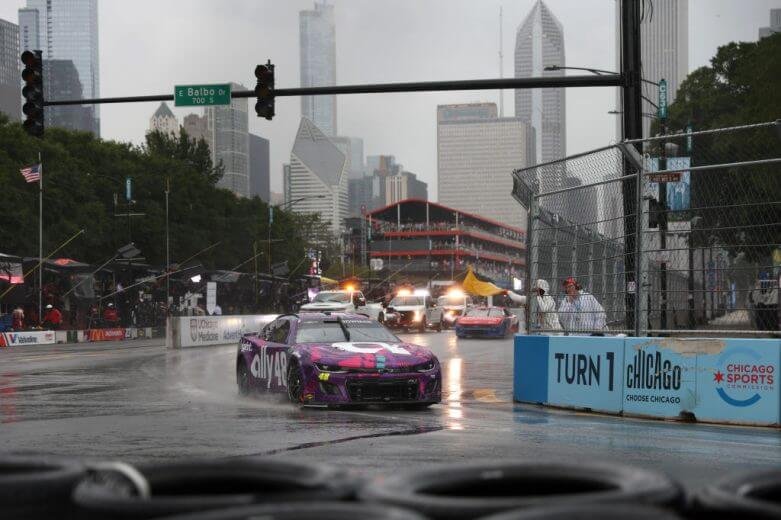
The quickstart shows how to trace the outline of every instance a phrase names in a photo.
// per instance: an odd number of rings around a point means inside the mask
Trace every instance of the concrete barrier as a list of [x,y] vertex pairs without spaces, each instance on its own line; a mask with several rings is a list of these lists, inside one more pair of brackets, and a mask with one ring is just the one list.
[[176,349],[193,347],[232,344],[237,344],[243,334],[251,332],[258,332],[267,324],[275,319],[278,315],[240,315],[236,316],[195,316],[169,317],[166,338],[166,347]]
[[781,422],[781,387],[777,381],[781,366],[781,339],[730,339],[634,338],[564,336],[530,336],[516,335],[515,339],[514,382],[514,397],[516,401],[645,417],[694,419],[707,422],[778,426]]

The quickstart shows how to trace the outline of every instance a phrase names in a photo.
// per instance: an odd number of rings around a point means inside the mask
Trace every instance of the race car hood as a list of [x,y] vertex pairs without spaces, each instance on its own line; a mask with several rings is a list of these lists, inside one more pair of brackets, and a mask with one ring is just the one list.
[[327,302],[317,302],[306,304],[301,306],[301,310],[308,311],[335,311],[346,310],[353,305],[349,303]]
[[419,365],[435,358],[428,349],[407,343],[353,342],[341,342],[329,344],[305,344],[305,350],[311,361],[323,365],[337,366],[343,368],[398,368]]
[[500,317],[461,317],[457,320],[457,324],[467,326],[497,326],[501,324],[504,318]]

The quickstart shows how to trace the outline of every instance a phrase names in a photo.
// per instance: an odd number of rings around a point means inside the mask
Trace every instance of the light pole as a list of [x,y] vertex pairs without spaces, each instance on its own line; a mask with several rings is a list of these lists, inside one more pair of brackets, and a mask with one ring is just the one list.
[[[269,203],[269,220],[267,241],[268,243],[268,264],[269,274],[271,274],[271,245],[272,241],[271,239],[273,219],[274,206]],[[286,208],[290,208],[296,204],[305,200],[322,199],[327,198],[327,196],[322,194],[318,195],[301,197],[276,206],[278,209],[282,210]]]
[[[272,292],[273,288],[272,257],[272,229],[274,210],[274,206],[269,203],[268,206],[269,211],[268,218],[267,240],[267,244],[268,262],[267,260],[269,274],[272,278]],[[298,203],[306,200],[327,198],[326,195],[320,194],[322,195],[306,196],[302,197],[280,204],[277,208],[281,210],[291,207]],[[257,260],[257,239],[253,244],[253,254],[255,258],[254,264],[255,266],[255,284],[257,284],[258,273]],[[254,294],[255,292],[256,305],[258,295],[257,286],[255,286]]]

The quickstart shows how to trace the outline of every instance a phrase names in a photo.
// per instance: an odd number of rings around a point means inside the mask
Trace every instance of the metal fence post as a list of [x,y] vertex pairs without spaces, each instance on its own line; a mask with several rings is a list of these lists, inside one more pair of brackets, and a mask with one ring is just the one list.
[[532,321],[536,316],[536,299],[532,291],[532,285],[537,273],[537,265],[539,253],[537,243],[536,245],[537,235],[534,231],[538,221],[538,217],[537,213],[538,203],[536,196],[532,194],[529,205],[527,221],[527,252],[526,285],[527,302],[526,309],[526,324],[527,334],[531,334],[532,330]]

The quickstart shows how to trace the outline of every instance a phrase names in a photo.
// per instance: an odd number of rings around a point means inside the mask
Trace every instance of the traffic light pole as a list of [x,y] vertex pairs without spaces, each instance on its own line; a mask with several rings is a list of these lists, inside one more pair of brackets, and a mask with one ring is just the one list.
[[[598,76],[593,75],[579,76],[489,79],[475,80],[373,84],[279,89],[274,90],[274,97],[321,95],[407,92],[478,90],[587,87],[625,87],[625,80],[621,74]],[[174,94],[159,95],[44,101],[43,106],[57,106],[161,101],[174,101]],[[231,91],[231,98],[252,98],[257,96],[254,90]]]

